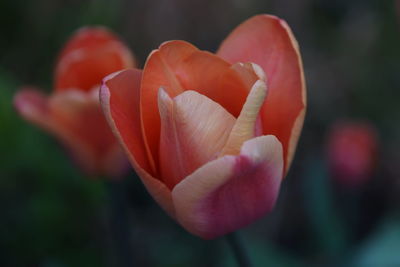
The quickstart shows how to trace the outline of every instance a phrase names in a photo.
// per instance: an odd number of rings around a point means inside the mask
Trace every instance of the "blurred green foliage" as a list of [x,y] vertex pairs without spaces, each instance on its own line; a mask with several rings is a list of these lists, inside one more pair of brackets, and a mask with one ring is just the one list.
[[[76,171],[58,145],[41,131],[23,121],[17,115],[12,107],[12,89],[16,87],[16,82],[3,71],[0,75],[0,117],[1,125],[0,132],[1,136],[0,203],[1,210],[0,237],[0,262],[2,266],[28,266],[32,264],[47,265],[61,260],[63,264],[74,266],[88,266],[86,254],[92,255],[92,262],[100,264],[101,260],[95,256],[98,252],[95,243],[95,237],[92,231],[93,224],[97,224],[96,219],[96,210],[104,195],[102,185],[86,179]],[[85,255],[81,259],[78,255]]]

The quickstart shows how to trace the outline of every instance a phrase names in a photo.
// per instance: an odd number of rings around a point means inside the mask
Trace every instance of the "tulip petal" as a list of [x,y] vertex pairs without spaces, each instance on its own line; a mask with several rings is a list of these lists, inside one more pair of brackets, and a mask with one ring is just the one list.
[[265,82],[259,79],[253,86],[247,98],[242,110],[231,131],[228,139],[221,153],[221,156],[226,155],[235,155],[239,153],[243,143],[248,140],[252,139],[256,133],[256,124],[260,109],[264,102],[265,98],[267,94],[267,88]]
[[[155,162],[155,166],[158,166],[158,157],[160,126],[160,118],[158,112],[158,106],[157,99],[158,89],[162,87],[173,97],[184,91],[180,83],[175,76],[171,68],[167,63],[160,51],[161,50],[154,50],[149,56],[144,67],[140,93],[140,109],[144,141],[147,150],[151,152],[148,156],[151,161]],[[179,42],[175,49],[166,53],[166,56],[171,55],[171,60],[173,64],[178,64],[191,53],[197,49],[188,43],[184,42]]]
[[174,209],[172,203],[170,190],[160,181],[153,177],[153,170],[147,156],[146,148],[144,148],[139,109],[140,85],[141,71],[134,69],[114,73],[105,78],[101,88],[100,95],[102,107],[107,120],[113,131],[126,151],[133,166],[147,189],[154,198],[167,213],[174,217]]
[[195,46],[183,41],[170,41],[161,45],[159,49],[152,52],[147,61],[144,68],[141,86],[141,106],[142,122],[146,145],[150,151],[157,167],[160,129],[160,119],[157,109],[157,98],[158,90],[161,86],[170,97],[174,97],[186,90],[192,90],[196,91],[218,103],[234,116],[238,116],[249,92],[251,87],[258,78],[253,69],[239,64],[232,65],[220,58],[208,52],[198,50]]
[[159,91],[159,108],[161,120],[160,153],[160,170],[164,183],[171,189],[185,177],[206,163],[216,158],[225,144],[231,130],[235,122],[235,118],[222,107],[205,96],[193,91],[186,91],[173,99],[161,88]]
[[81,29],[71,38],[62,51],[56,67],[55,78],[55,89],[59,91],[72,88],[78,88],[81,90],[89,91],[94,87],[100,85],[103,77],[118,70],[132,67],[136,64],[132,54],[118,38],[104,27],[86,27]]
[[172,196],[178,221],[191,233],[206,239],[214,238],[228,233],[245,226],[272,210],[277,199],[283,172],[283,162],[282,145],[275,136],[260,136],[245,142],[239,156],[224,156],[208,163],[200,168],[176,185],[172,192]]
[[302,64],[300,55],[298,45],[288,25],[282,20],[276,17],[268,15],[259,15],[249,19],[237,27],[224,41],[216,54],[231,63],[240,62],[254,62],[262,67],[268,78],[268,97],[262,108],[261,114],[263,129],[263,134],[271,134],[276,136],[282,142],[285,161],[285,172],[289,168],[303,123],[304,119],[306,100],[305,83]]

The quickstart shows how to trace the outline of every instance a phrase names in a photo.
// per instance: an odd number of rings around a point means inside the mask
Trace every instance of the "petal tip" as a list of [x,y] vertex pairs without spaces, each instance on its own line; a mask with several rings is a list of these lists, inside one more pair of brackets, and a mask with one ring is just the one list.
[[13,105],[16,111],[22,116],[27,119],[28,119],[35,115],[44,114],[46,111],[46,99],[44,95],[40,92],[35,89],[30,87],[27,87],[22,89],[15,94],[13,98]]
[[110,96],[110,92],[108,86],[107,86],[105,81],[103,79],[103,82],[100,88],[99,95],[100,103],[102,107],[102,108],[104,112],[106,108],[108,112],[109,106]]
[[107,82],[115,77],[119,74],[127,70],[125,68],[124,70],[120,70],[107,75],[108,76],[105,76],[102,80],[102,84],[106,83]]
[[162,115],[167,113],[166,112],[171,105],[173,105],[171,97],[168,94],[163,87],[160,87],[158,91],[158,104],[160,115],[160,116],[164,116]]
[[260,80],[264,81],[265,82],[267,81],[267,77],[266,74],[263,69],[259,65],[255,63],[251,63],[252,68],[254,72],[257,76],[259,79]]

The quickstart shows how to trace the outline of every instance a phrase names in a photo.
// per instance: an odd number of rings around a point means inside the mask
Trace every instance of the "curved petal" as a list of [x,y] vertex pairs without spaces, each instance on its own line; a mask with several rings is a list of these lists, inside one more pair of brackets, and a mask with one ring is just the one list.
[[109,74],[122,69],[134,67],[136,64],[133,56],[125,45],[113,34],[104,27],[86,27],[81,29],[74,34],[62,51],[56,67],[55,78],[55,89],[59,91],[72,88],[78,88],[82,90],[89,91],[94,87],[100,85],[103,78]]
[[[163,87],[169,95],[173,97],[183,92],[183,88],[175,76],[170,66],[166,64],[163,56],[159,50],[154,50],[149,56],[144,66],[140,92],[140,110],[142,127],[142,131],[146,148],[150,152],[148,156],[152,162],[153,160],[158,167],[158,154],[160,127],[160,118],[158,112],[157,94],[160,87]],[[197,48],[185,42],[179,42],[176,49],[164,54],[170,55],[172,63],[170,64],[179,64],[187,55],[192,53]]]
[[206,164],[187,177],[173,189],[172,195],[178,221],[190,232],[203,238],[210,239],[223,235],[245,226],[272,210],[278,195],[283,171],[283,160],[281,143],[273,136],[260,136],[245,142],[239,156],[225,156]]
[[234,116],[238,116],[249,91],[251,87],[257,79],[257,76],[252,68],[238,64],[232,65],[220,58],[208,52],[198,50],[195,46],[183,41],[170,41],[161,45],[159,49],[152,52],[145,65],[141,85],[141,109],[143,130],[145,138],[145,144],[151,152],[152,157],[157,167],[160,127],[160,119],[157,109],[157,98],[158,90],[161,86],[172,98],[186,90],[194,90],[206,96],[212,100],[218,103]]
[[258,15],[244,22],[235,29],[224,41],[216,54],[231,63],[247,61],[254,62],[262,67],[268,78],[268,84],[269,93],[261,111],[262,117],[263,133],[275,135],[282,142],[285,161],[285,171],[287,171],[295,151],[299,134],[303,124],[306,101],[306,97],[305,84],[301,59],[297,42],[286,22],[276,17],[268,15]]
[[248,96],[240,114],[235,123],[230,133],[227,141],[222,151],[221,156],[226,155],[235,155],[239,153],[242,146],[244,142],[251,139],[255,137],[256,133],[257,124],[257,119],[261,107],[264,102],[265,98],[267,94],[267,88],[265,82],[259,79],[253,86]]
[[139,106],[141,70],[132,69],[115,73],[105,78],[100,93],[101,104],[106,118],[114,133],[117,137],[127,153],[132,164],[147,189],[157,202],[174,218],[174,209],[172,203],[170,190],[160,181],[153,177],[154,174],[150,163],[147,157],[147,153],[144,146],[140,120]]
[[161,176],[165,184],[171,189],[185,177],[204,164],[216,158],[222,149],[235,122],[235,118],[222,107],[205,96],[193,91],[186,91],[173,99],[172,100],[162,88],[159,92],[159,108],[161,120],[160,153],[160,170]]

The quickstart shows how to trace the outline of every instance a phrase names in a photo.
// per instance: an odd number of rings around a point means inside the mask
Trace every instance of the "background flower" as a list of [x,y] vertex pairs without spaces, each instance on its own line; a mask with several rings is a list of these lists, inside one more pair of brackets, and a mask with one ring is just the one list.
[[67,43],[61,53],[56,67],[53,93],[48,98],[38,90],[31,88],[24,88],[15,95],[14,104],[19,113],[27,120],[39,126],[57,137],[71,153],[73,158],[87,174],[94,175],[119,176],[126,167],[125,159],[120,150],[116,141],[108,127],[99,106],[98,92],[101,79],[106,75],[120,69],[133,67],[135,63],[133,57],[123,43],[107,29],[98,27],[79,29]]
[[374,169],[377,165],[378,155],[378,139],[376,131],[373,126],[362,122],[339,122],[333,125],[328,137],[327,154],[331,170],[335,178],[341,183],[348,186],[358,186],[368,181],[372,177]]

